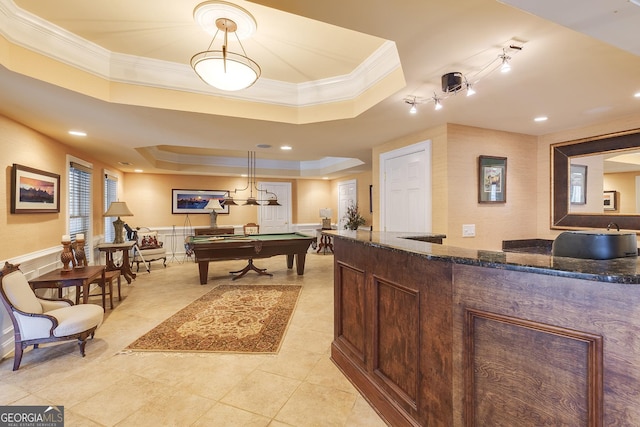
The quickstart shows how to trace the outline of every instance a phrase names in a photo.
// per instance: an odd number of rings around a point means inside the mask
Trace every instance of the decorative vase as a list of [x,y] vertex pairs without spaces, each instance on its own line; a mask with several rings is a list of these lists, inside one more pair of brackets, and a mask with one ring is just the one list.
[[68,241],[61,242],[63,246],[63,250],[61,254],[61,261],[63,265],[62,271],[71,271],[74,258],[74,255],[71,248],[71,243],[72,242]]
[[87,264],[85,250],[84,251],[85,240],[83,239],[78,239],[76,238],[75,248],[75,252],[76,266],[80,268],[85,267]]

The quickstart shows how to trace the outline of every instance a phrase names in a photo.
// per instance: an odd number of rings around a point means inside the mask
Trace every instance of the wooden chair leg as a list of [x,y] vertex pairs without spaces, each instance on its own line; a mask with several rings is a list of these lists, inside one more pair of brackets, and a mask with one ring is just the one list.
[[84,336],[80,336],[82,337],[78,338],[78,343],[81,355],[83,356],[81,357],[85,357],[85,353],[86,339],[88,337]]
[[110,308],[113,309],[113,278],[112,278],[108,281],[109,289],[109,294],[110,304]]
[[22,342],[15,342],[14,358],[13,371],[14,371],[18,370],[21,363],[21,361],[23,354],[23,346]]
[[117,278],[118,297],[118,301],[121,301],[121,277],[119,274]]

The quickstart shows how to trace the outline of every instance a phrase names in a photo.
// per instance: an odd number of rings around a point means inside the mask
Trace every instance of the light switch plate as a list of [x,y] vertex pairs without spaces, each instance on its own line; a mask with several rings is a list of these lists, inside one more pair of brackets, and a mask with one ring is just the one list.
[[462,237],[475,237],[475,224],[463,224],[462,229]]

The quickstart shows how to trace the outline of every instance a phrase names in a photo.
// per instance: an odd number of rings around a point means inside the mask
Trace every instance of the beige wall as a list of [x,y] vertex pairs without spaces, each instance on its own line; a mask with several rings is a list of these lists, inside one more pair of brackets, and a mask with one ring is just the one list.
[[[448,169],[447,180],[449,199],[449,218],[446,243],[451,245],[481,249],[501,250],[503,240],[536,238],[536,190],[537,176],[535,166],[531,160],[536,154],[537,140],[534,136],[449,124],[447,136],[447,161]],[[478,203],[478,159],[480,155],[507,157],[506,203],[494,204]],[[462,224],[475,224],[476,238],[462,238]]]
[[[184,226],[187,219],[185,214],[172,214],[172,189],[228,190],[232,191],[236,188],[246,188],[247,178],[216,176],[147,174],[127,173],[125,177],[125,189],[123,199],[135,215],[125,219],[130,225],[150,227]],[[278,182],[290,182],[292,186],[292,220],[294,224],[315,223],[320,225],[319,210],[330,202],[330,182],[323,180],[310,180],[258,178],[259,181]],[[218,215],[216,223],[220,226],[235,226],[257,221],[257,206],[230,206],[229,214]],[[211,222],[208,214],[189,214],[191,226],[208,226]],[[232,195],[238,198],[249,196],[249,190]]]
[[604,191],[616,191],[616,210],[611,212],[617,213],[632,214],[636,213],[636,177],[639,175],[638,172],[628,172],[624,173],[610,173],[604,175]]
[[[560,231],[550,228],[550,144],[640,128],[640,114],[614,121],[537,137],[452,124],[435,127],[381,145],[372,150],[372,171],[331,180],[272,180],[292,182],[293,222],[320,224],[319,209],[327,207],[334,209],[333,223],[337,222],[337,182],[355,178],[358,183],[358,201],[367,226],[373,225],[375,230],[379,221],[379,154],[426,140],[432,141],[433,215],[433,231],[447,234],[446,244],[481,249],[500,249],[502,240],[525,238],[554,238]],[[0,145],[3,155],[5,197],[0,201],[0,240],[0,260],[8,259],[59,245],[60,236],[67,232],[66,215],[66,156],[69,154],[94,164],[93,235],[103,235],[103,207],[102,173],[106,166],[92,158],[59,143],[5,117],[0,117]],[[171,214],[171,188],[224,190],[245,187],[246,178],[141,174],[120,174],[117,170],[109,169],[120,175],[120,199],[125,201],[136,216],[126,219],[131,225],[154,227],[184,226],[185,216]],[[61,212],[54,214],[9,214],[11,171],[13,162],[61,175]],[[480,154],[507,157],[507,203],[495,205],[477,204],[477,159]],[[219,215],[219,225],[240,225],[257,219],[256,207],[231,207],[230,215]],[[206,226],[209,222],[209,215],[190,215],[191,226]],[[462,238],[462,224],[476,224],[476,238]],[[373,214],[369,213],[369,185],[373,185]]]
[[[60,245],[61,236],[67,233],[67,189],[68,184],[66,163],[67,155],[72,155],[92,164],[94,169],[93,192],[95,196],[93,200],[93,234],[103,234],[103,193],[101,175],[106,166],[95,159],[74,150],[5,117],[0,116],[0,147],[2,151],[2,164],[4,172],[3,186],[5,195],[0,201],[0,242],[0,261]],[[15,163],[60,175],[60,213],[20,214],[10,214],[11,177],[12,166]]]
[[[373,182],[379,182],[379,158],[380,154],[429,139],[432,143],[432,174],[433,232],[447,234],[446,245],[483,249],[501,250],[502,240],[536,237],[536,221],[537,173],[531,162],[536,155],[537,146],[536,137],[527,135],[450,124],[428,129],[422,132],[373,148]],[[478,159],[480,155],[507,157],[507,202],[503,204],[478,204]],[[462,224],[476,224],[476,238],[462,238]],[[379,209],[374,208],[374,222],[379,222]],[[379,200],[376,190],[374,200]]]
[[339,201],[338,186],[339,183],[351,180],[356,180],[357,191],[356,200],[360,214],[363,216],[366,222],[362,227],[369,227],[373,225],[372,216],[369,207],[369,186],[373,184],[371,171],[367,171],[359,174],[354,174],[341,177],[338,179],[331,181],[331,203],[324,207],[330,207],[333,211],[332,225],[339,222],[338,211],[338,199]]

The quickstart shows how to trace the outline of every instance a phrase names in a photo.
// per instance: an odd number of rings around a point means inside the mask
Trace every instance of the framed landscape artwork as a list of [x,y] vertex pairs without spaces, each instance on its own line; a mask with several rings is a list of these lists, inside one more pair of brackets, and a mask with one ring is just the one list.
[[210,213],[210,210],[205,208],[210,199],[218,199],[223,207],[223,210],[217,210],[218,214],[229,214],[229,206],[225,206],[223,201],[224,197],[229,192],[222,190],[202,190],[180,189],[172,189],[172,214],[206,214]]
[[478,200],[478,203],[506,203],[507,175],[507,157],[479,156]]
[[43,171],[29,167],[17,164],[13,164],[12,170],[11,197],[11,201],[10,205],[12,214],[34,213],[56,213],[60,212],[60,176],[56,174]]

